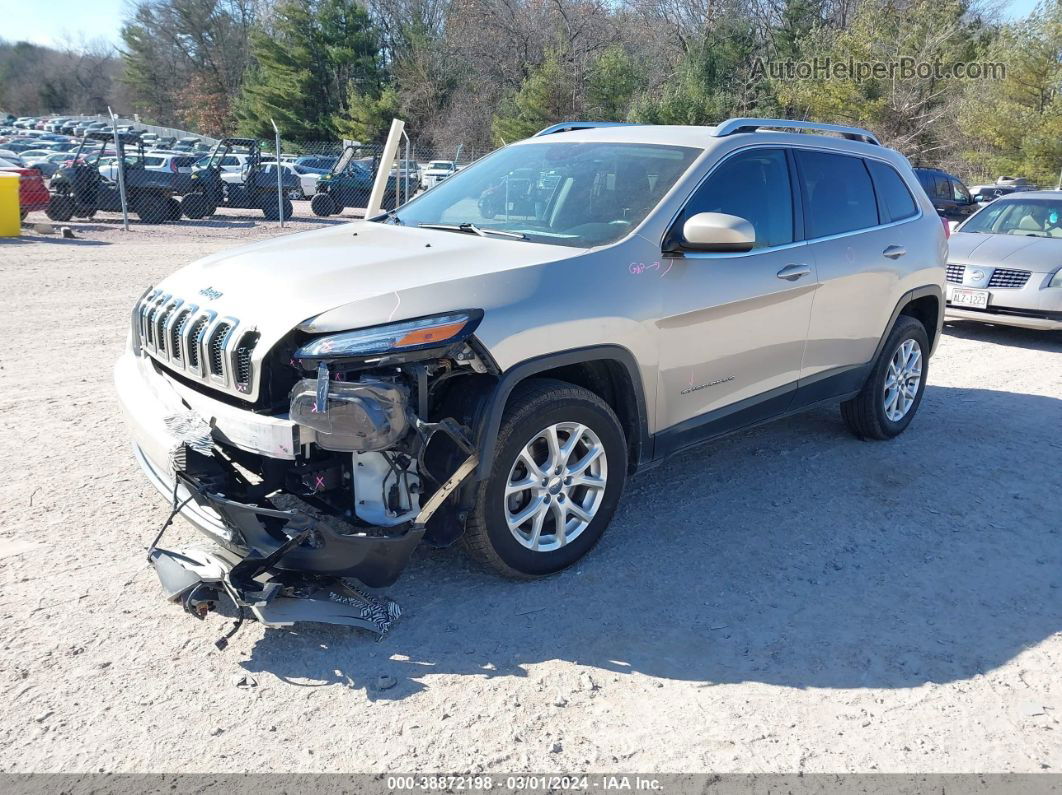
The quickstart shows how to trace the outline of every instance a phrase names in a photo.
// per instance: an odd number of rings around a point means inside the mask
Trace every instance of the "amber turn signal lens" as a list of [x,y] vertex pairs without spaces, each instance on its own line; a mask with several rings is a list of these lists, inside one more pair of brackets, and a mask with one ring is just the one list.
[[443,342],[456,336],[467,324],[466,320],[438,326],[413,330],[402,337],[396,342],[395,347],[398,348]]

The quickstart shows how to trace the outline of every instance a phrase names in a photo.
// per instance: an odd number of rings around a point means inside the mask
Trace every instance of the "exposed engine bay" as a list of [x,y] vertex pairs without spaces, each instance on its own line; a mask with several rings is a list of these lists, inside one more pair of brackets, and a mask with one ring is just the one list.
[[[213,392],[174,372],[148,350],[150,369],[182,391],[182,408],[163,417],[170,446],[173,511],[167,524],[191,502],[221,521],[208,529],[194,521],[220,548],[168,550],[153,542],[148,553],[169,598],[200,619],[225,598],[267,625],[280,626],[303,620],[345,624],[385,633],[401,612],[393,602],[375,598],[347,579],[375,588],[393,584],[421,539],[444,547],[461,534],[465,510],[461,489],[478,465],[471,429],[482,385],[493,381],[491,363],[470,338],[476,317],[466,318],[457,336],[447,327],[441,346],[432,336],[440,324],[408,323],[418,343],[409,350],[349,354],[334,347],[335,336],[310,338],[299,332],[271,351],[260,376],[270,382],[254,405],[239,405],[210,417],[196,393],[217,399]],[[293,441],[273,452],[267,434],[247,433],[257,418],[263,423],[284,421]],[[288,383],[286,406],[275,399]]]

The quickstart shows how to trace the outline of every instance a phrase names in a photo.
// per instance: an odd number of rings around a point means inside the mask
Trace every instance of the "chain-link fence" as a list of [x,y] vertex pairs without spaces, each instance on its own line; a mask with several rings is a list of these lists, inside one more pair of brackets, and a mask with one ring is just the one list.
[[[0,153],[10,140],[19,150],[10,166],[25,169],[26,192],[34,198],[23,203],[23,215],[41,210],[57,222],[112,213],[151,224],[205,219],[227,209],[258,209],[266,220],[282,222],[294,216],[324,218],[333,216],[365,217],[378,172],[386,169],[380,208],[394,209],[455,174],[483,153],[459,146],[449,151],[419,147],[404,137],[393,163],[382,163],[383,145],[342,141],[288,142],[278,141],[241,138],[214,139],[138,123],[127,118],[79,117],[57,121],[47,142],[15,130],[0,130]],[[43,148],[25,150],[39,140]]]

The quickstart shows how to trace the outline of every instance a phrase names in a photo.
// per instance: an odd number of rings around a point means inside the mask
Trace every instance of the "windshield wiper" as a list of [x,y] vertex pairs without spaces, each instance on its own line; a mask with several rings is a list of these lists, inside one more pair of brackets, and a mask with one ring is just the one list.
[[418,224],[418,227],[423,228],[470,233],[485,237],[491,234],[515,239],[526,240],[526,235],[514,232],[510,232],[488,228],[484,229],[471,223],[466,222],[459,224],[442,224],[424,223]]

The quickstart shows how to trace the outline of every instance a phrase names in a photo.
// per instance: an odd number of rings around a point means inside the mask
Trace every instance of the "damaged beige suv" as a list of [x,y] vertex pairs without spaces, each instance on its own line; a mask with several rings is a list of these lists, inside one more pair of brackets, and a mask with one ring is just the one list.
[[487,156],[404,206],[372,219],[267,241],[199,260],[148,290],[133,310],[131,342],[116,369],[117,388],[132,431],[135,455],[149,479],[213,544],[171,551],[152,544],[149,554],[168,596],[199,616],[227,597],[269,625],[323,620],[386,631],[398,607],[357,587],[391,584],[421,540],[440,547],[462,539],[472,555],[506,575],[525,577],[554,573],[585,556],[609,525],[629,474],[688,446],[823,402],[839,401],[844,422],[862,439],[888,439],[904,431],[918,409],[942,320],[946,246],[943,227],[905,159],[862,129],[779,120],[733,119],[712,128],[578,123],[559,125]]

